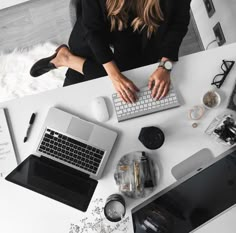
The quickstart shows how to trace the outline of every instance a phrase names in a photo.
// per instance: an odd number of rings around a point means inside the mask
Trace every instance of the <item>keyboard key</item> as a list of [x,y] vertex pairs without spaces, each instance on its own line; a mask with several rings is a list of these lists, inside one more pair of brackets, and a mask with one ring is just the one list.
[[48,134],[45,134],[45,137],[49,139],[52,139],[54,137]]
[[101,159],[99,159],[96,157],[93,158],[93,159],[96,163],[100,163]]
[[101,159],[103,157],[99,154],[94,154],[94,157],[98,158],[96,159]]
[[[120,99],[118,97],[115,101],[115,103],[120,101]],[[115,98],[117,95],[114,95]]]
[[100,150],[99,154],[102,155],[104,155],[105,152]]

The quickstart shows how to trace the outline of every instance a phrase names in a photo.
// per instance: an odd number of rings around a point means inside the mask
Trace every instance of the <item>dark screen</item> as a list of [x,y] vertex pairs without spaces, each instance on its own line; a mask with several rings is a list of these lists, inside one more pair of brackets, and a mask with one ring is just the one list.
[[68,205],[76,208],[83,211],[86,211],[95,190],[97,183],[97,181],[91,179],[86,175],[74,169],[49,159],[42,157],[38,157],[31,155],[25,160],[12,172],[6,177],[6,181],[7,180],[32,190],[56,200]]
[[[209,167],[180,184],[156,199],[133,214],[134,227],[136,228],[135,232],[139,233],[143,232],[174,233],[185,233],[190,232],[230,207],[236,203],[236,152],[235,151],[216,162]],[[150,223],[150,227],[146,226]]]

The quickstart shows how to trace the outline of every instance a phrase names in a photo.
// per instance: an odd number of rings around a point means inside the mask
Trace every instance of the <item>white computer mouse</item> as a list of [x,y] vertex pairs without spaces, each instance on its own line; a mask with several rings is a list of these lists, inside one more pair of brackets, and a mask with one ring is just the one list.
[[103,97],[97,97],[92,100],[91,107],[92,113],[95,119],[100,122],[104,122],[108,120],[109,118],[109,114],[105,100]]

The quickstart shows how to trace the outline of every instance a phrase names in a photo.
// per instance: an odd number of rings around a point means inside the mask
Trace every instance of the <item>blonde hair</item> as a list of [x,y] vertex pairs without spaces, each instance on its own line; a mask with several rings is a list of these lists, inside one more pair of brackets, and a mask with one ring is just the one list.
[[113,31],[117,28],[120,32],[121,31],[128,26],[129,12],[133,10],[135,17],[131,23],[134,31],[142,31],[147,26],[147,35],[149,39],[152,34],[156,32],[161,22],[164,18],[162,11],[160,7],[160,0],[106,0],[106,5],[108,16],[110,20],[111,24],[111,31]]

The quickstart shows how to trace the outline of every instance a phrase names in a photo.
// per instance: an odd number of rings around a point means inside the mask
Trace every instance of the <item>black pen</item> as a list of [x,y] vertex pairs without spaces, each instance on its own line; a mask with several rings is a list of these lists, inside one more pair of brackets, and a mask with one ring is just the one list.
[[33,124],[35,119],[36,114],[34,112],[31,116],[29,123],[28,130],[27,128],[26,136],[24,138],[24,144],[26,142],[28,138]]

